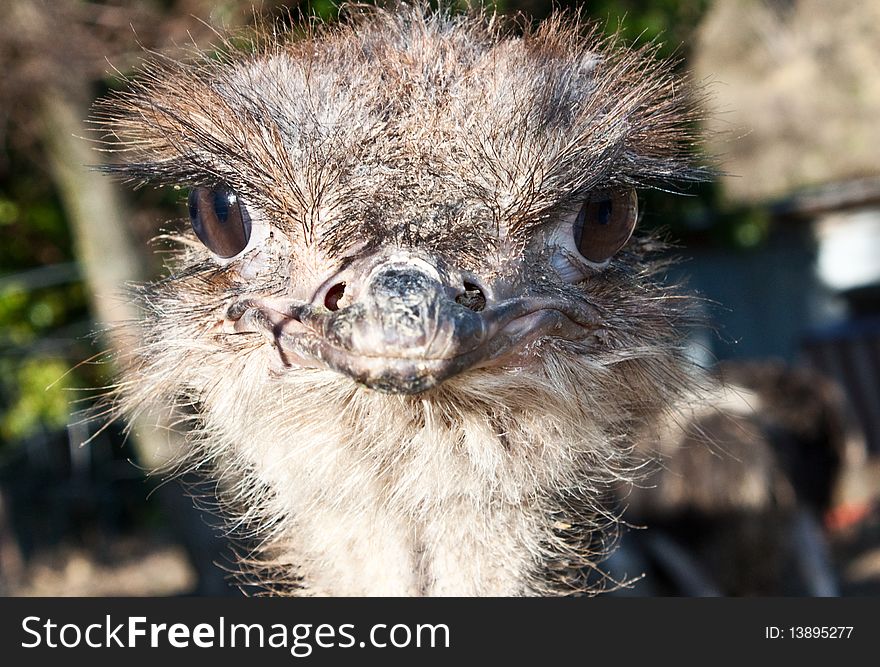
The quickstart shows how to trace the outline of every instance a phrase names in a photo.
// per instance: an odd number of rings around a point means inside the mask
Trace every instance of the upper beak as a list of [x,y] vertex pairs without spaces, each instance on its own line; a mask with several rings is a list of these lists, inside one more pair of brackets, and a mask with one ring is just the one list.
[[328,344],[321,352],[321,358],[331,367],[372,388],[398,393],[417,393],[433,386],[469,365],[469,355],[486,341],[487,321],[477,312],[461,305],[451,298],[437,276],[413,265],[390,263],[378,266],[370,274],[358,299],[349,306],[325,315],[317,322],[321,335]]

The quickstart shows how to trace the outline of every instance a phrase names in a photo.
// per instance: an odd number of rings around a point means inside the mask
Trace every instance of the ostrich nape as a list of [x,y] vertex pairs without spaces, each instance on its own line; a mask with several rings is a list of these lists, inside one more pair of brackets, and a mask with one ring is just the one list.
[[158,404],[191,421],[191,459],[220,478],[236,525],[251,529],[262,546],[251,558],[270,584],[303,595],[510,595],[584,592],[603,587],[599,562],[614,525],[611,491],[638,471],[632,438],[692,391],[695,377],[680,351],[687,300],[657,280],[656,240],[633,233],[638,216],[636,189],[701,178],[688,155],[694,106],[682,82],[650,49],[626,50],[567,17],[555,16],[535,29],[508,30],[492,15],[459,16],[403,5],[395,9],[351,9],[341,26],[312,28],[306,37],[262,36],[256,47],[186,64],[162,60],[146,65],[130,91],[105,102],[99,115],[122,159],[111,169],[134,180],[188,187],[191,230],[181,234],[169,276],[143,288],[146,338],[121,382],[119,402],[130,415]]

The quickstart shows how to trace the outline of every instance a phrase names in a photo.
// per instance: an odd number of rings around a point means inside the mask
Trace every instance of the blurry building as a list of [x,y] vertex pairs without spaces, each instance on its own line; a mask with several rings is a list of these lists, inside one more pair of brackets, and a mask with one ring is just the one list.
[[761,242],[744,254],[731,248],[695,247],[692,260],[685,268],[694,287],[721,306],[709,308],[720,334],[700,341],[713,359],[777,356],[791,361],[805,360],[840,382],[848,395],[854,418],[865,434],[870,451],[880,455],[880,149],[880,3],[855,3],[842,0],[715,0],[700,27],[692,61],[695,77],[709,84],[709,150],[720,157],[722,196],[727,207],[761,208],[767,221]]

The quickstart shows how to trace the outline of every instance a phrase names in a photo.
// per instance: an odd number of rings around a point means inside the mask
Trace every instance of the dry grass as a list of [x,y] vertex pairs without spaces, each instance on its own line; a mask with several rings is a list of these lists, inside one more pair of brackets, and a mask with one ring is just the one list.
[[9,596],[85,596],[170,596],[190,593],[195,587],[196,577],[184,551],[178,546],[151,542],[145,538],[115,539],[101,551],[69,546],[59,547],[39,554],[25,566],[21,578],[6,582],[5,594]]

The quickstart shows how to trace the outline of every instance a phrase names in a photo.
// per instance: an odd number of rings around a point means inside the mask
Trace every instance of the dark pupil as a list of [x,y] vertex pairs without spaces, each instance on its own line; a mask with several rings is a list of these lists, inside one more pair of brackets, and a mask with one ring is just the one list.
[[213,203],[214,211],[219,222],[225,224],[228,219],[230,208],[230,194],[225,188],[216,188],[213,193]]
[[606,225],[611,221],[612,206],[612,202],[609,198],[598,203],[598,208],[596,214],[596,222],[600,225]]
[[198,216],[198,194],[195,189],[191,191],[188,200],[188,210],[191,222],[195,225],[197,224]]
[[246,216],[234,191],[222,185],[212,187],[196,187],[191,190],[188,205],[192,228],[201,242],[212,252],[223,258],[233,257],[246,248],[250,235],[250,221]]

